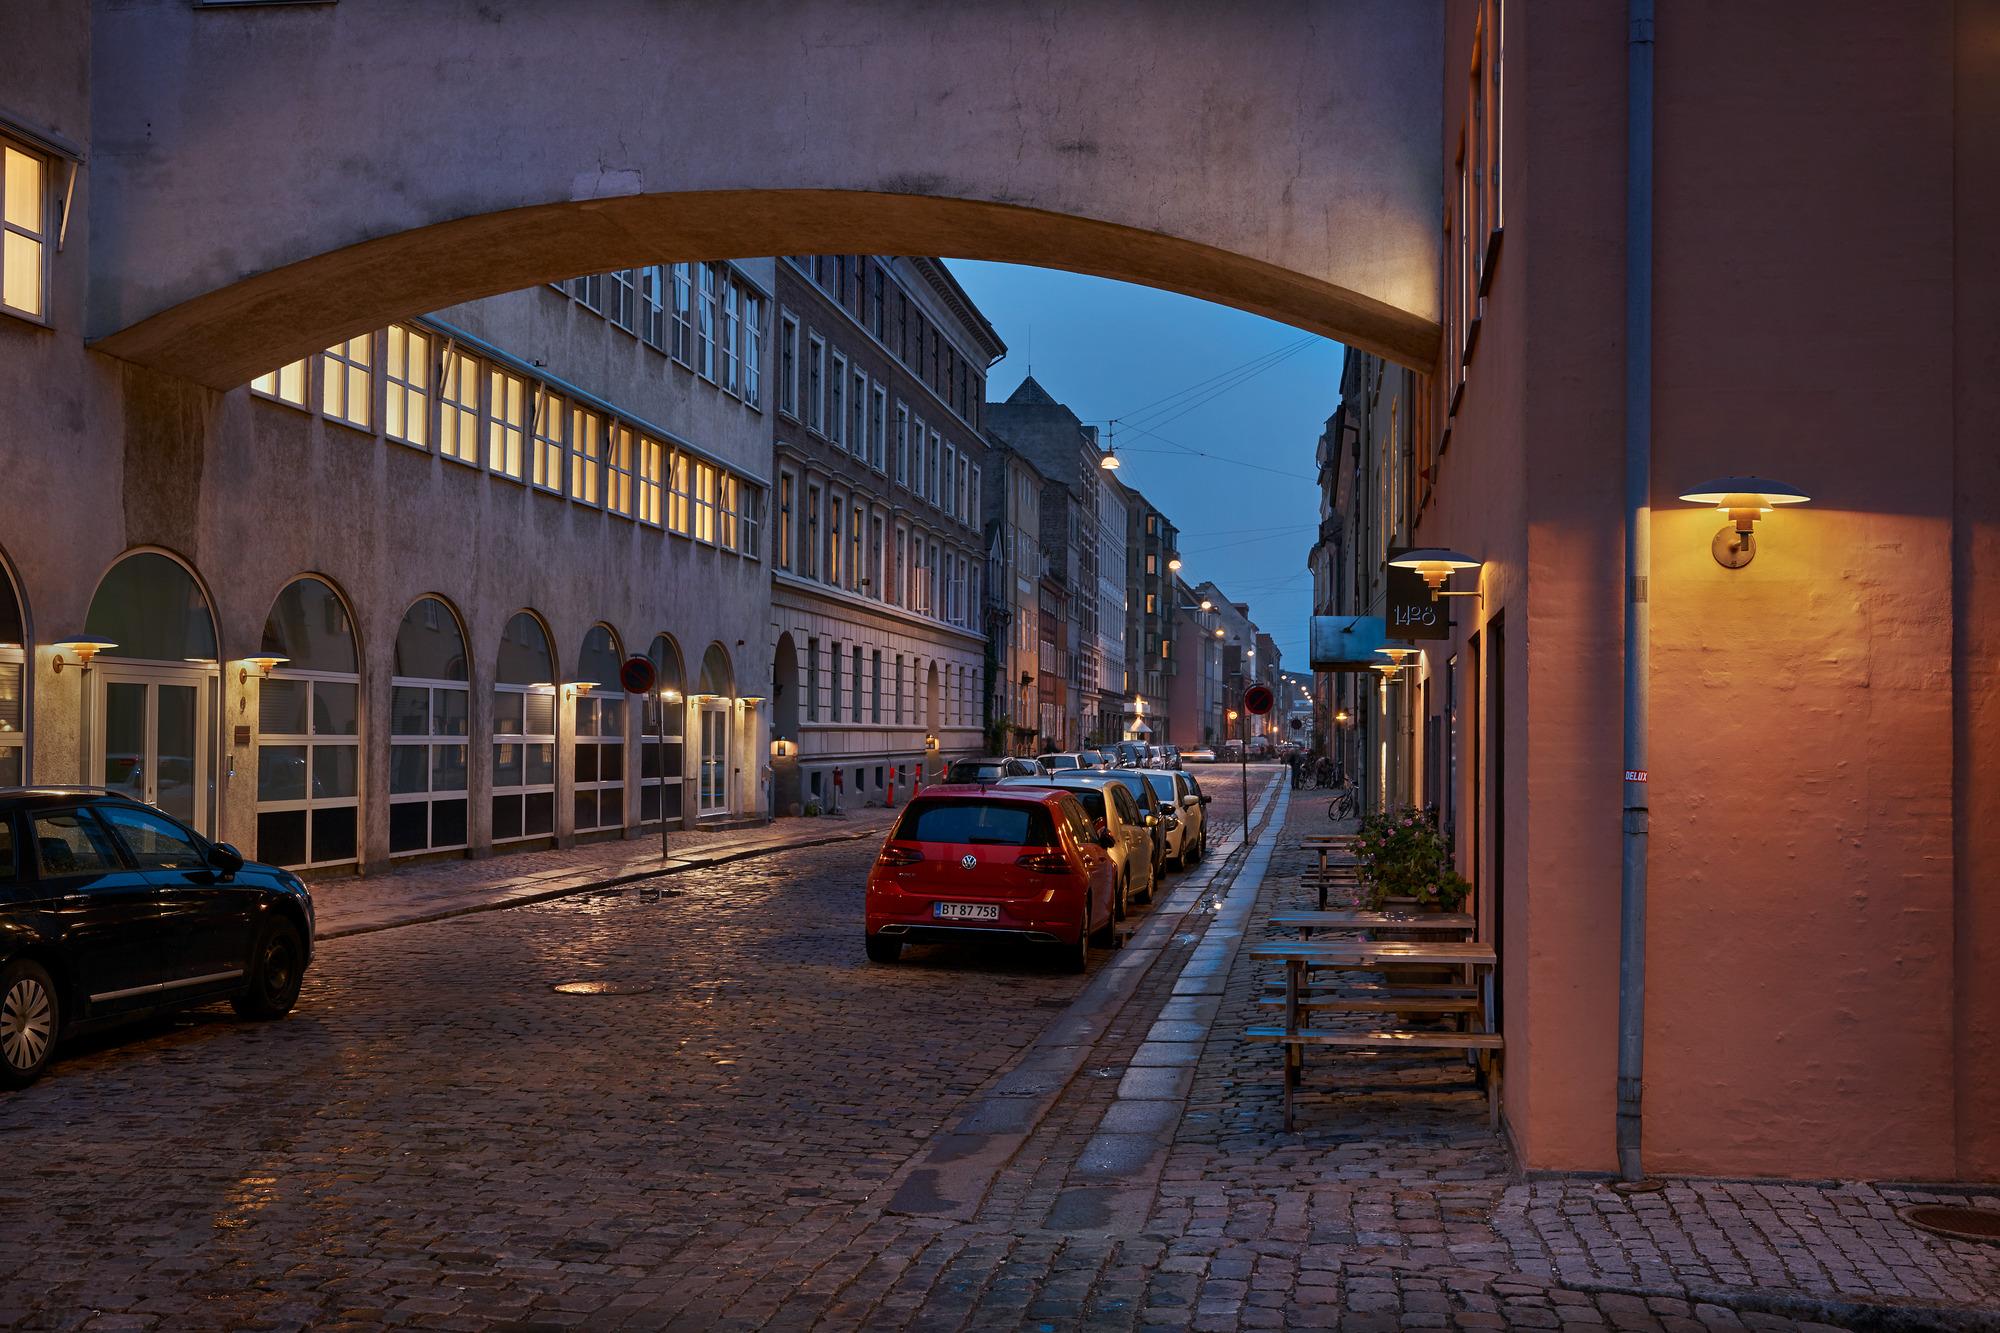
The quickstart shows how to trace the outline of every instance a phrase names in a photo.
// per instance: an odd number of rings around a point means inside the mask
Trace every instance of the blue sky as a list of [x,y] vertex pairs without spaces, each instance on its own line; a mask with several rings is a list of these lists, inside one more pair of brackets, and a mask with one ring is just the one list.
[[1177,294],[1062,271],[953,259],[949,266],[1011,349],[990,373],[989,398],[1003,400],[1028,372],[1080,417],[1106,431],[1116,416],[1121,480],[1138,488],[1180,527],[1184,577],[1193,583],[1212,578],[1276,640],[1286,668],[1303,671],[1311,586],[1304,564],[1318,518],[1313,448],[1337,400],[1342,347],[1287,325]]

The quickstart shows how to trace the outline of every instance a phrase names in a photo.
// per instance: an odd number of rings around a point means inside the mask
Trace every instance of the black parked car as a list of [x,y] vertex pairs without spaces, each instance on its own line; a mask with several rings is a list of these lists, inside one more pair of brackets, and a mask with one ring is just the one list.
[[158,1011],[227,998],[245,1018],[280,1018],[294,1006],[311,955],[314,917],[305,883],[288,871],[246,861],[232,846],[210,842],[157,809],[97,788],[0,788],[0,1086],[22,1087],[40,1075],[63,1037]]

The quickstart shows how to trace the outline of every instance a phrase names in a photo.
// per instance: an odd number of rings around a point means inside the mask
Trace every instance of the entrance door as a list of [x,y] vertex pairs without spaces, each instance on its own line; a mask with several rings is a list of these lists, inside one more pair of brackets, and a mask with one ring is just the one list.
[[704,702],[701,708],[700,761],[698,815],[702,817],[727,814],[729,810],[728,767],[729,704]]
[[153,805],[197,830],[208,828],[209,764],[207,750],[209,681],[183,672],[148,672],[100,666],[95,725],[98,741],[93,759],[93,781]]

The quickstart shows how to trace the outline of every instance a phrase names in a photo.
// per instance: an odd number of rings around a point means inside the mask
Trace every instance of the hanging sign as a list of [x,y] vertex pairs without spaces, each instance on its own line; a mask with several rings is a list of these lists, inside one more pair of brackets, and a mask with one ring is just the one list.
[[[1385,568],[1385,618],[1388,637],[1392,640],[1449,638],[1451,628],[1445,601],[1434,599],[1422,576],[1415,571],[1390,565]],[[1401,548],[1393,548],[1388,552],[1391,559],[1402,553]]]
[[657,683],[657,671],[654,664],[648,657],[635,655],[626,659],[619,667],[619,681],[624,691],[633,694],[646,695],[651,693]]
[[1255,715],[1264,715],[1270,712],[1275,702],[1275,695],[1269,686],[1260,683],[1251,685],[1244,693],[1243,704],[1246,712]]

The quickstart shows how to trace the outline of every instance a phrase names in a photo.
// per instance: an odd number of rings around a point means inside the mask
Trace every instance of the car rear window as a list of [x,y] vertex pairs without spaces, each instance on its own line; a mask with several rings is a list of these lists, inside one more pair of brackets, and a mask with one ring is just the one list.
[[1166,800],[1176,799],[1176,786],[1174,776],[1170,773],[1158,773],[1147,775],[1157,795]]
[[1041,761],[1045,767],[1051,770],[1064,769],[1072,769],[1078,767],[1078,762],[1074,757],[1066,755],[1048,755],[1042,757]]
[[1087,787],[1080,784],[1064,788],[1084,807],[1087,816],[1093,821],[1105,820],[1106,816],[1104,789],[1096,787]]
[[1003,776],[1003,765],[996,763],[987,763],[968,761],[958,761],[951,766],[946,781],[956,783],[991,781]]
[[1149,802],[1149,790],[1146,776],[1134,771],[1121,771],[1113,774],[1138,800],[1143,809]]
[[918,799],[907,808],[894,834],[894,840],[928,843],[979,844],[1015,846],[1049,846],[1055,842],[1053,822],[1044,806],[1020,801],[992,801],[973,799]]

